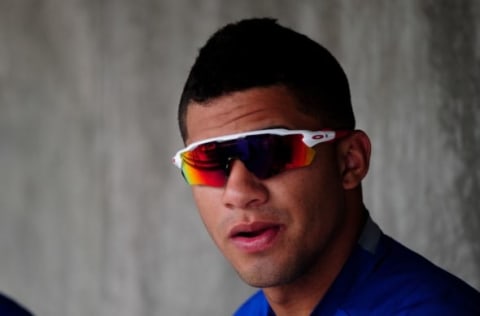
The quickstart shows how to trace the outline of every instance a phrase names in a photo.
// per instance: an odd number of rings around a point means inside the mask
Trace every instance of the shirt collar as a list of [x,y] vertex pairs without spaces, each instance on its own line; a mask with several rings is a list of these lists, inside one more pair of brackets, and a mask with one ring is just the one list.
[[378,245],[380,240],[381,235],[381,231],[379,227],[371,218],[369,214],[367,214],[367,218],[358,242],[360,247],[372,254],[375,254]]

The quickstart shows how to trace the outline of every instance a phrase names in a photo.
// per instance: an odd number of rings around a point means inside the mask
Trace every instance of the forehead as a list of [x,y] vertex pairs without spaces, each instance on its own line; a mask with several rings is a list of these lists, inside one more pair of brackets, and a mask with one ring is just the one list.
[[210,100],[206,103],[194,103],[189,104],[186,115],[186,125],[188,133],[186,143],[188,144],[208,138],[249,131],[277,127],[282,127],[290,129],[299,129],[316,130],[322,127],[318,119],[301,111],[299,102],[288,89],[282,86],[261,88],[254,88],[226,95]]

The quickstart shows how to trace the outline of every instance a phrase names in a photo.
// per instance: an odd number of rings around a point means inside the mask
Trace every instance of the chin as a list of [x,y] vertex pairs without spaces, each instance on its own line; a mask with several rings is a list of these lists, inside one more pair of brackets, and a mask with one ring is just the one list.
[[270,264],[265,264],[262,268],[258,269],[252,269],[249,271],[237,271],[237,273],[242,280],[247,284],[253,287],[260,288],[266,288],[275,287],[287,284],[291,282],[297,277],[298,277],[296,273],[290,269],[279,269],[279,267],[276,269],[272,269],[274,265]]

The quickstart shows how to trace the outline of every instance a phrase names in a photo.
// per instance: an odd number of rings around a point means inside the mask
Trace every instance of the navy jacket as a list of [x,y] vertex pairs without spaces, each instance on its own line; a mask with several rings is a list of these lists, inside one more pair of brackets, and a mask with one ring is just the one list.
[[31,316],[33,315],[29,312],[27,310],[11,299],[5,296],[0,294],[0,316]]

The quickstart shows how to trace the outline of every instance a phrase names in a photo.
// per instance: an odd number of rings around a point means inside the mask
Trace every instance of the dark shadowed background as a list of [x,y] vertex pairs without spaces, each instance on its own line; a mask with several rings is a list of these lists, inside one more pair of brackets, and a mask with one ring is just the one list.
[[246,17],[270,16],[324,44],[340,60],[350,79],[358,127],[370,134],[374,148],[371,169],[364,186],[367,206],[384,231],[480,289],[480,19],[480,1],[436,1],[432,0],[374,1],[245,1],[223,0],[192,1],[164,0],[1,0],[0,5],[0,291],[12,295],[40,315],[139,315],[229,315],[252,290],[241,282],[210,241],[198,217],[187,186],[171,163],[171,155],[182,146],[176,124],[176,109],[183,83],[198,50],[210,34],[223,24]]

